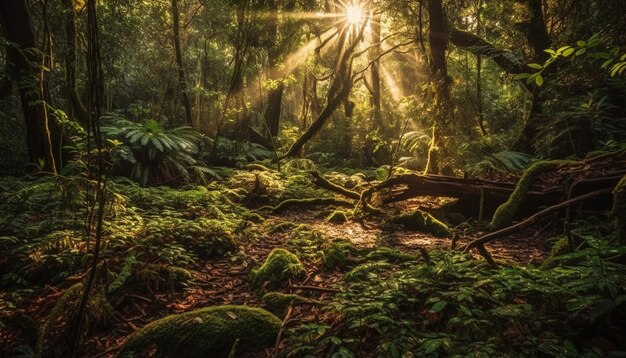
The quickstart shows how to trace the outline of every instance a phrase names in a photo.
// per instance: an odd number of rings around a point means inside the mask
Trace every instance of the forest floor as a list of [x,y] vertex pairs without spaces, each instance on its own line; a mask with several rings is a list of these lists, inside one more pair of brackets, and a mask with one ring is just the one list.
[[[308,322],[320,322],[328,327],[341,327],[349,317],[331,306],[336,303],[361,305],[353,299],[369,293],[360,291],[365,286],[384,291],[385,280],[407,279],[417,288],[424,280],[432,282],[418,301],[408,301],[416,307],[405,321],[413,322],[411,330],[421,326],[421,346],[410,345],[408,349],[444,350],[440,338],[450,330],[441,320],[463,318],[462,301],[449,306],[447,315],[427,313],[433,302],[450,295],[461,297],[467,292],[473,292],[472,315],[486,317],[474,324],[483,324],[484,340],[492,340],[491,335],[509,324],[512,306],[535,310],[538,319],[526,322],[527,312],[515,317],[534,334],[516,337],[516,350],[536,346],[532,338],[552,342],[541,351],[558,351],[568,337],[559,337],[561,318],[545,319],[541,316],[546,299],[557,304],[553,312],[566,309],[560,305],[583,294],[596,294],[597,288],[589,289],[585,285],[599,282],[593,251],[583,252],[590,259],[581,263],[591,268],[582,274],[575,270],[553,273],[536,269],[549,257],[554,238],[560,236],[558,219],[534,225],[489,243],[485,246],[504,271],[491,271],[478,254],[471,252],[476,260],[468,259],[457,250],[484,234],[483,223],[465,220],[452,227],[452,235],[440,237],[424,232],[410,231],[389,219],[394,215],[422,210],[444,217],[443,208],[451,200],[432,197],[419,197],[384,206],[384,216],[355,215],[349,210],[348,220],[340,223],[329,223],[330,208],[294,208],[278,214],[262,205],[276,204],[286,199],[328,197],[329,193],[312,185],[305,170],[291,172],[227,170],[223,180],[206,187],[190,187],[184,190],[167,188],[143,188],[124,182],[111,184],[121,200],[107,218],[107,240],[101,261],[106,269],[100,291],[110,311],[90,316],[89,329],[79,349],[83,357],[113,357],[130,335],[154,320],[208,306],[235,305],[266,307],[261,294],[272,290],[299,295],[316,304],[293,305],[283,322],[293,331],[281,335],[275,346],[258,353],[257,358],[293,350],[295,328]],[[0,186],[7,189],[6,204],[0,204],[8,223],[0,234],[0,269],[6,270],[0,281],[0,317],[28,316],[44,333],[44,356],[64,356],[69,314],[53,316],[57,308],[73,313],[78,297],[66,297],[74,286],[85,279],[83,267],[89,250],[81,236],[82,224],[62,193],[58,188],[71,187],[73,181],[43,179],[32,181],[6,179]],[[250,270],[261,265],[275,248],[285,248],[295,253],[304,264],[305,274],[282,283],[279,288],[251,285]],[[351,272],[380,260],[369,255],[381,247],[409,255],[377,273],[350,283],[345,280]],[[10,355],[14,349],[33,344],[24,327],[8,323],[0,327],[0,355]],[[351,247],[344,267],[326,268],[322,251],[335,242],[349,242]],[[484,347],[472,348],[474,337],[455,327],[448,339],[458,341],[460,352],[483,352]],[[161,268],[182,269],[192,277],[167,286]],[[225,236],[237,246],[202,258],[201,245],[219,245]],[[552,276],[567,282],[577,277],[587,282],[567,291],[554,290]],[[334,172],[326,174],[339,184],[361,180],[359,176]],[[373,339],[367,352],[390,347]],[[494,300],[491,295],[503,287],[511,291]],[[503,337],[502,345],[492,349],[507,349],[509,337]],[[617,281],[622,280],[622,266],[615,266]],[[435,257],[432,263],[420,252],[424,249]],[[538,280],[544,280],[546,286],[526,287]],[[391,310],[385,314],[401,316],[408,312]],[[607,220],[598,229],[606,236]],[[447,285],[458,279],[457,272],[464,272],[462,281]],[[128,265],[128,259],[136,256],[136,265]],[[381,304],[388,305],[388,297],[380,297]],[[316,335],[326,340],[329,333]],[[434,272],[423,267],[439,267]],[[145,276],[149,267],[153,276]],[[530,280],[521,285],[519,279]]]
[[[217,305],[245,305],[262,307],[263,303],[248,279],[250,268],[261,264],[273,249],[288,246],[289,233],[266,233],[255,239],[242,242],[239,248],[242,256],[213,258],[193,268],[194,282],[182,292],[158,293],[129,296],[133,308],[115,324],[115,329],[100,333],[90,338],[86,355],[92,357],[112,356],[111,352],[121,345],[128,335],[151,321],[169,314],[186,312],[198,308]],[[411,254],[419,254],[418,247],[431,251],[437,249],[451,249],[451,237],[436,237],[429,234],[406,230],[398,226],[378,221],[349,221],[337,224],[329,223],[317,210],[293,210],[288,212],[268,216],[262,226],[268,229],[283,223],[295,223],[306,226],[312,230],[323,233],[330,241],[347,239],[357,248],[389,247]],[[549,254],[545,244],[546,232],[532,228],[493,242],[485,246],[496,260],[510,260],[522,265],[534,264],[539,265]],[[305,257],[302,261],[306,269],[304,278],[291,280],[281,291],[305,296],[323,302],[331,302],[337,284],[346,272],[336,270],[328,271],[321,269],[319,260]],[[333,317],[328,313],[321,312],[318,306],[300,306],[295,308],[289,319],[302,322],[319,320],[333,321]],[[420,208],[437,208],[436,198],[422,197],[393,205],[389,209],[394,212],[408,211]],[[482,233],[478,231],[457,240],[457,248],[462,247]],[[274,349],[268,349],[257,356],[266,357],[275,355]],[[49,297],[43,298],[43,302],[53,302],[59,295],[54,293]],[[280,352],[283,348],[283,341],[277,347]]]

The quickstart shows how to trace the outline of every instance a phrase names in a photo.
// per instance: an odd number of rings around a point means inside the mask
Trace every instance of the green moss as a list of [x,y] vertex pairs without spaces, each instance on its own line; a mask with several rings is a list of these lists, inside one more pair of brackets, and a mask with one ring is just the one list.
[[382,260],[397,263],[411,261],[416,261],[420,259],[420,257],[402,252],[398,250],[386,247],[381,247],[376,249],[369,253],[366,257],[373,260]]
[[349,253],[352,246],[349,242],[332,242],[327,248],[323,250],[323,260],[324,268],[328,270],[337,269],[345,269]]
[[268,310],[269,311],[281,317],[284,315],[286,310],[289,305],[296,303],[307,302],[308,300],[301,296],[293,294],[287,294],[280,292],[268,292],[262,296],[262,300]]
[[334,223],[339,224],[348,221],[348,216],[346,212],[342,210],[334,210],[326,219],[326,221],[330,223]]
[[437,237],[446,237],[451,235],[451,231],[446,224],[440,221],[428,213],[417,209],[415,212],[408,214],[402,214],[392,218],[393,222],[403,226],[405,229],[429,233]]
[[304,267],[297,256],[285,249],[277,248],[272,250],[261,267],[252,270],[250,276],[252,285],[258,287],[268,282],[270,287],[277,287],[289,279],[300,277],[305,273]]
[[554,170],[565,164],[571,163],[571,161],[559,160],[553,160],[551,161],[540,161],[533,164],[526,170],[518,182],[514,191],[506,202],[501,205],[496,211],[488,227],[491,230],[498,230],[509,225],[518,211],[526,195],[531,189],[535,182],[541,174]]
[[622,243],[626,243],[626,175],[620,181],[613,191],[614,201],[613,211],[616,236],[617,240]]
[[226,357],[237,340],[239,340],[237,355],[258,351],[273,344],[281,324],[280,320],[272,314],[262,309],[244,306],[235,306],[230,305],[208,307],[180,314],[172,315],[152,322],[130,335],[119,351],[118,357],[127,356],[134,353],[139,356],[156,347],[156,353],[152,356],[161,357]]

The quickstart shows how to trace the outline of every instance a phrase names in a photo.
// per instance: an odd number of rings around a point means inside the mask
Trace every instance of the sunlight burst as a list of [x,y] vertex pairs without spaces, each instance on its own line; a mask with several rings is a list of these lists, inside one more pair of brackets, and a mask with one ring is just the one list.
[[358,24],[362,22],[363,15],[361,7],[357,4],[347,5],[345,15],[347,23],[353,25],[354,25]]

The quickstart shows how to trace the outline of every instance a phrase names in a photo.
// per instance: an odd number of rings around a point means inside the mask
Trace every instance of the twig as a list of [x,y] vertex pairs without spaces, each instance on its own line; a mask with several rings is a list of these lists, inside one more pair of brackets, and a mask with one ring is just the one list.
[[291,316],[293,310],[293,306],[289,304],[285,317],[282,322],[275,342],[274,351],[274,357],[277,357],[278,348],[281,341],[282,336],[286,326]]

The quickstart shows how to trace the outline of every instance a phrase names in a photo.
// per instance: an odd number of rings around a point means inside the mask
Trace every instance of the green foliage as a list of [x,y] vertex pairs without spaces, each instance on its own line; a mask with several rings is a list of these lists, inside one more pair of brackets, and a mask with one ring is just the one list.
[[366,255],[366,259],[381,261],[385,261],[393,263],[399,263],[411,261],[416,261],[420,259],[418,256],[413,255],[402,252],[398,250],[387,247],[378,247]]
[[[159,217],[151,220],[146,223],[144,235],[145,238],[142,243],[149,250],[159,250],[164,246],[169,245],[173,248],[189,249],[196,255],[201,258],[207,258],[217,254],[220,255],[234,250],[236,246],[236,242],[233,225],[220,220],[213,219],[199,218],[192,220],[173,217]],[[162,257],[167,259],[169,264],[175,264],[180,259],[172,252],[170,256],[162,255]]]
[[102,131],[112,144],[124,144],[116,150],[117,157],[130,167],[130,177],[136,180],[143,185],[158,183],[162,184],[182,179],[188,182],[196,178],[202,182],[207,182],[207,175],[215,175],[215,173],[206,167],[198,158],[200,154],[200,143],[203,136],[189,127],[179,127],[171,129],[165,129],[158,121],[151,119],[146,120],[141,123],[135,123],[114,115],[111,117],[112,125],[102,127]]
[[[613,245],[607,240],[587,237],[589,248],[557,258],[558,266],[545,270],[506,264],[494,271],[485,265],[462,254],[440,251],[432,253],[433,261],[432,265],[421,263],[397,266],[388,263],[382,266],[373,262],[361,267],[343,281],[343,290],[326,309],[342,317],[337,329],[327,330],[308,323],[297,329],[290,338],[294,350],[316,356],[330,349],[348,356],[401,356],[410,352],[421,356],[515,356],[523,355],[576,356],[583,354],[608,354],[602,348],[577,344],[584,338],[589,338],[586,325],[594,323],[598,330],[613,319],[623,321],[625,295],[625,267],[618,262],[626,252],[626,247]],[[303,340],[315,331],[315,341]]]
[[217,141],[217,144],[213,160],[216,164],[230,166],[234,167],[238,164],[253,161],[259,161],[271,159],[275,159],[275,156],[273,152],[258,143],[236,141],[221,136]]
[[343,269],[346,267],[349,254],[352,247],[351,242],[346,242],[338,241],[332,243],[326,248],[322,252],[323,256],[323,265],[326,270],[339,269]]
[[261,309],[252,307],[227,305],[208,307],[180,314],[172,315],[152,322],[130,335],[121,348],[117,357],[125,357],[144,354],[156,346],[156,356],[198,357],[203,356],[226,357],[235,343],[239,340],[237,354],[253,353],[273,344],[281,324],[280,320],[272,314]]
[[299,277],[304,275],[305,271],[304,267],[296,255],[284,249],[276,248],[271,251],[263,264],[258,268],[250,270],[250,279],[253,286],[259,287],[267,282],[268,287],[277,287],[283,284],[290,279]]

